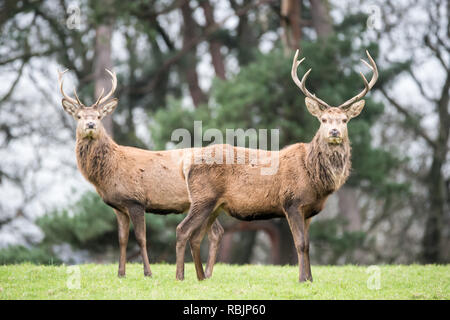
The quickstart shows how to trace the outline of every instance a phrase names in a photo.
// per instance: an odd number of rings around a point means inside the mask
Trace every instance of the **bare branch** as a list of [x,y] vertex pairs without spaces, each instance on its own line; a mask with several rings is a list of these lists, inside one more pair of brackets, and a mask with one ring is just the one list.
[[435,98],[433,98],[430,96],[428,94],[423,85],[415,75],[411,68],[410,67],[407,71],[411,76],[413,80],[416,84],[418,86],[419,90],[424,98],[428,100],[433,102],[437,102],[439,100]]
[[[414,123],[417,122],[417,118],[416,120],[410,113],[407,108],[405,108],[402,106],[389,95],[384,88],[380,88],[380,91],[391,104],[391,105],[395,107],[397,111],[404,115],[407,119]],[[418,126],[412,126],[412,128],[416,134],[422,137],[432,148],[436,148],[436,142],[429,137],[425,130],[417,125]]]
[[206,28],[204,33],[200,35],[195,37],[190,41],[185,44],[182,49],[166,60],[163,64],[155,73],[152,79],[148,85],[138,88],[129,88],[123,87],[122,90],[129,90],[134,93],[145,93],[153,90],[160,78],[171,66],[179,61],[186,54],[214,33],[224,26],[227,21],[232,18],[237,16],[241,16],[245,14],[250,10],[261,5],[273,2],[274,0],[260,0],[260,1],[245,6],[239,9],[233,14],[228,15],[219,22]]
[[34,57],[38,57],[47,56],[54,53],[58,51],[58,49],[56,48],[52,48],[41,52],[28,52],[0,61],[0,65],[5,65],[13,62],[18,60],[22,60],[27,61],[32,58]]
[[17,76],[7,93],[0,99],[0,105],[4,102],[9,99],[18,83],[23,73],[24,66],[26,65],[26,60],[24,60],[21,65],[17,73]]
[[430,38],[427,34],[424,38],[424,43],[428,48],[434,52],[436,57],[440,63],[447,72],[450,72],[450,68],[446,63],[444,60],[440,51],[439,48],[432,43]]

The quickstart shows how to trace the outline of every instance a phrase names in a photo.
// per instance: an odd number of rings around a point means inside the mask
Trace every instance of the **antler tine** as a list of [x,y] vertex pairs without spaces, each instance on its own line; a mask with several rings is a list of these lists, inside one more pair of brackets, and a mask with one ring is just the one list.
[[100,103],[99,102],[103,96],[104,92],[104,88],[102,88],[102,90],[97,100],[94,105],[96,106]]
[[83,105],[78,96],[76,90],[75,86],[74,89],[74,94],[79,105]]
[[303,76],[301,82],[298,78],[297,73],[298,66],[306,59],[304,58],[300,59],[302,60],[297,61],[299,52],[298,48],[297,50],[294,57],[291,72],[291,76],[294,82],[306,96],[314,100],[319,103],[319,105],[323,106],[327,108],[331,108],[331,106],[321,99],[315,96],[315,94],[311,94],[307,88],[306,87],[306,80],[308,77],[312,69],[310,68]]
[[117,85],[117,78],[115,72],[111,72],[111,71],[105,68],[105,70],[109,73],[112,78],[112,87],[109,93],[105,96],[99,100],[98,100],[97,104],[99,105],[105,102],[109,99],[116,89]]
[[372,70],[373,74],[371,79],[369,83],[363,74],[361,71],[360,74],[364,82],[365,87],[362,92],[340,105],[339,108],[345,108],[349,106],[355,102],[363,98],[367,93],[374,85],[376,82],[378,78],[378,70],[375,62],[368,52],[366,49],[366,53],[370,62],[370,64],[363,59],[360,60],[366,65],[366,66]]
[[80,102],[68,96],[63,90],[63,80],[62,76],[70,69],[67,69],[63,71],[59,71],[58,69],[58,80],[60,88],[60,90],[64,98],[74,104],[78,104],[76,103]]

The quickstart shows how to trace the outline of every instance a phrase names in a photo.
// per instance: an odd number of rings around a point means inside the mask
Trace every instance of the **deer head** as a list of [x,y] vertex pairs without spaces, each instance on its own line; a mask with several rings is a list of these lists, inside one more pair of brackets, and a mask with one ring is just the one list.
[[69,97],[63,90],[63,82],[62,75],[69,70],[58,72],[58,77],[60,89],[63,96],[62,105],[65,111],[74,117],[77,122],[77,133],[80,137],[93,139],[97,138],[100,131],[103,127],[101,120],[107,115],[113,112],[117,105],[118,100],[115,98],[110,99],[117,86],[117,81],[116,74],[106,69],[105,70],[109,73],[112,78],[112,87],[109,93],[105,96],[103,96],[104,92],[104,88],[102,91],[96,102],[88,107],[81,102],[74,87],[74,94],[76,99]]
[[306,58],[297,61],[299,50],[297,50],[293,60],[291,75],[294,82],[306,96],[305,103],[309,112],[320,120],[321,124],[318,132],[319,136],[329,144],[339,144],[348,139],[347,124],[350,119],[359,115],[366,103],[362,99],[373,86],[377,80],[378,76],[377,66],[367,50],[366,51],[370,64],[361,59],[373,72],[372,78],[369,83],[364,75],[360,73],[364,83],[365,87],[359,94],[341,104],[337,107],[331,106],[324,101],[309,92],[306,86],[306,81],[311,69],[306,72],[300,81],[297,76],[297,71],[298,67]]

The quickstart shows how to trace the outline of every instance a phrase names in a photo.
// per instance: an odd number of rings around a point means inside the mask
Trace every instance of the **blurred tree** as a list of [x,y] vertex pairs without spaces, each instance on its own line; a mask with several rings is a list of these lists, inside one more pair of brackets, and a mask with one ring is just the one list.
[[294,0],[282,0],[281,3],[281,25],[283,29],[283,37],[282,39],[285,47],[291,50],[296,50],[299,46],[302,34],[301,17],[301,6],[304,1]]
[[[408,167],[410,178],[426,188],[426,197],[413,208],[414,216],[421,217],[425,228],[422,240],[422,249],[421,260],[426,263],[444,262],[449,261],[448,248],[450,244],[450,233],[447,226],[450,220],[449,175],[445,172],[449,165],[450,121],[449,105],[450,97],[450,46],[449,42],[450,30],[450,7],[449,2],[435,1],[408,1],[402,5],[394,6],[381,6],[383,21],[382,28],[378,33],[378,38],[388,41],[389,52],[399,50],[408,52],[410,60],[405,63],[406,68],[400,72],[390,74],[385,80],[380,91],[389,103],[404,120],[398,123],[406,130],[422,141],[426,151],[422,156],[424,162],[419,168]],[[408,77],[414,86],[416,93],[421,98],[413,101],[395,95],[392,89],[400,77]],[[422,72],[431,62],[436,64],[435,72],[430,78]],[[434,130],[427,129],[423,121],[430,114],[434,119]],[[386,59],[390,64],[395,65],[394,61],[399,60],[387,54]],[[420,17],[416,16],[417,10],[422,11]],[[412,197],[419,196],[417,191]]]
[[[185,57],[184,68],[190,94],[194,104],[197,108],[198,105],[207,101],[207,97],[201,88],[199,84],[197,70],[196,71],[197,63],[197,56],[196,51],[194,48],[192,51],[187,53]],[[194,41],[197,36],[198,31],[198,26],[192,15],[192,11],[189,1],[185,1],[181,6],[181,10],[184,24],[183,27],[183,47],[186,48],[190,43]]]
[[[93,1],[92,5],[97,16],[95,20],[96,24],[95,31],[96,31],[95,40],[95,51],[93,67],[95,86],[95,100],[99,97],[103,89],[106,94],[111,88],[110,77],[106,70],[113,70],[111,51],[111,40],[113,32],[113,27],[114,11],[113,0],[105,0],[100,6],[98,2]],[[111,137],[114,137],[113,124],[112,115],[107,115],[102,121],[106,130]]]
[[317,34],[318,38],[326,38],[330,36],[333,31],[332,23],[329,12],[329,6],[327,0],[310,0],[312,24]]
[[[218,78],[224,79],[226,78],[224,61],[222,56],[221,51],[222,44],[218,36],[213,34],[209,39],[209,49],[215,73]],[[211,28],[216,24],[214,16],[214,9],[209,0],[200,0],[200,5],[203,10],[206,22],[206,28]]]

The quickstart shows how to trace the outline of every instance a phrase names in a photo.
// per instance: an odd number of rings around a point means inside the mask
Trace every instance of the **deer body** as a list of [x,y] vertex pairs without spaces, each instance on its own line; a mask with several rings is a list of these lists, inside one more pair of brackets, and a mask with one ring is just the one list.
[[[104,131],[97,139],[77,137],[76,152],[78,168],[85,178],[93,184],[99,194],[105,202],[114,208],[124,210],[128,203],[139,203],[147,212],[160,213],[184,213],[190,206],[184,179],[180,172],[181,154],[182,150],[164,151],[150,151],[116,144]],[[180,153],[179,156],[172,153]],[[163,181],[167,183],[157,183]]]
[[[184,173],[188,177],[188,185],[203,185],[203,189],[213,189],[217,202],[216,206],[222,208],[230,215],[241,220],[247,220],[264,219],[274,217],[285,217],[283,210],[286,204],[296,200],[301,201],[302,205],[314,211],[316,203],[323,203],[325,199],[345,182],[349,174],[350,165],[350,147],[348,141],[338,146],[318,146],[318,139],[314,139],[310,144],[299,143],[291,145],[279,151],[268,151],[266,157],[273,157],[272,153],[276,153],[279,158],[279,168],[274,175],[260,175],[262,164],[249,164],[249,157],[250,149],[245,149],[246,158],[245,163],[224,164],[192,164],[192,160],[185,161],[189,163]],[[242,148],[233,147],[229,145],[212,145],[201,150],[206,154],[231,151],[238,155]],[[205,193],[204,190],[198,190],[200,195],[211,197],[210,192]],[[201,175],[204,170],[208,170],[208,175]]]
[[[72,115],[77,122],[76,139],[76,154],[78,168],[86,179],[93,184],[103,201],[114,209],[118,223],[120,254],[118,276],[125,276],[126,254],[126,248],[128,243],[130,218],[134,226],[135,235],[140,248],[146,277],[151,275],[146,243],[145,212],[164,214],[173,213],[182,213],[188,210],[190,202],[181,168],[182,154],[185,150],[158,151],[151,151],[125,146],[118,145],[106,132],[100,120],[108,114],[112,113],[117,105],[117,99],[109,99],[116,87],[116,75],[107,70],[112,77],[112,90],[103,98],[103,92],[94,104],[88,108],[82,104],[75,92],[76,100],[64,94],[63,88],[62,73],[59,74],[60,89],[63,96],[62,104],[65,111]],[[206,277],[211,276],[223,230],[219,222],[214,221],[207,229],[210,242],[209,254],[206,273]]]
[[[186,179],[191,205],[188,215],[177,228],[177,265],[176,278],[180,280],[184,279],[184,253],[187,240],[200,242],[201,230],[207,228],[217,217],[218,208],[222,208],[230,215],[242,220],[268,219],[278,217],[286,218],[292,233],[298,257],[299,267],[299,281],[312,281],[309,257],[309,226],[312,217],[321,211],[329,195],[340,188],[348,178],[351,165],[351,150],[347,130],[347,122],[361,112],[364,106],[364,100],[360,100],[374,84],[378,75],[375,63],[367,52],[374,75],[369,84],[361,73],[365,86],[362,92],[338,107],[331,107],[306,89],[305,82],[310,70],[304,76],[300,82],[297,77],[297,67],[303,60],[297,61],[298,50],[293,60],[292,79],[306,95],[305,102],[309,112],[320,120],[321,126],[311,142],[293,144],[279,151],[268,151],[238,148],[227,145],[213,145],[185,155],[183,162],[183,172]],[[263,167],[267,165],[268,159],[278,158],[278,170],[269,176],[261,174]],[[210,156],[220,160],[233,159],[233,161],[208,162]],[[202,274],[202,266],[196,264],[197,275]],[[257,161],[251,158],[251,153],[258,153]]]

